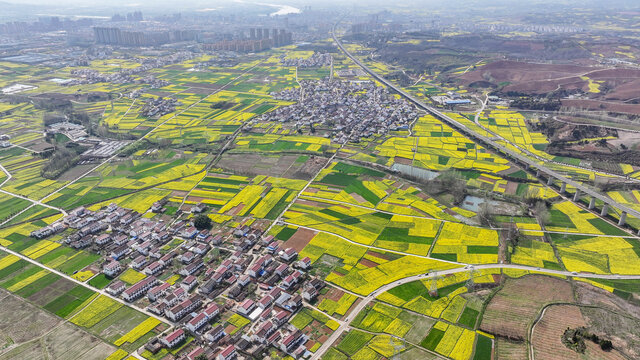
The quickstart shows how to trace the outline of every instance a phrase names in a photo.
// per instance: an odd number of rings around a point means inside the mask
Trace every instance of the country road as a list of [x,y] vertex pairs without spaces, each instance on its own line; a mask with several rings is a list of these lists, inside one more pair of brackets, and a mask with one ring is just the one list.
[[357,304],[341,322],[339,326],[314,354],[310,360],[318,360],[333,344],[341,335],[344,332],[350,328],[350,324],[361,311],[372,301],[379,295],[393,288],[412,281],[428,279],[463,272],[468,272],[472,270],[495,269],[517,269],[531,271],[542,274],[559,275],[571,277],[597,279],[624,280],[636,280],[640,279],[640,275],[606,275],[583,273],[537,268],[522,265],[504,264],[484,264],[439,271],[435,271],[424,274],[417,275],[401,279],[383,286],[374,291]]
[[[452,269],[429,272],[400,279],[380,287],[369,294],[352,309],[347,316],[340,321],[339,326],[312,356],[311,360],[318,360],[329,350],[345,331],[350,330],[350,325],[357,315],[379,295],[393,288],[413,281],[430,279],[458,273],[494,269],[516,269],[541,274],[578,278],[620,280],[640,280],[640,274],[629,275],[615,274],[596,274],[547,269],[522,265],[510,264],[493,264],[471,265],[449,261],[442,261],[459,266]],[[576,188],[585,193],[603,201],[608,204],[635,216],[640,216],[640,213],[616,202],[572,180],[567,178],[523,155],[512,151],[507,148],[484,136],[476,133],[437,110],[427,106],[404,91],[375,73],[348,52],[337,37],[335,33],[336,23],[332,30],[332,37],[340,49],[358,65],[376,79],[397,92],[421,108],[426,110],[476,140],[483,142],[523,163],[536,168],[552,177]],[[351,243],[373,249],[377,248],[357,243],[341,235],[291,223],[296,226],[316,231],[322,231],[337,236]],[[431,257],[395,252],[399,254],[429,258]],[[486,101],[476,116],[475,122],[486,104]]]
[[0,250],[20,258],[31,263],[72,282],[90,289],[93,291],[110,298],[124,305],[132,308],[158,320],[165,323],[169,323],[171,327],[176,326],[172,322],[165,318],[156,315],[144,309],[138,307],[119,298],[112,295],[101,289],[96,288],[79,280],[75,279],[68,275],[55,269],[49,267],[18,252],[9,249],[3,246],[0,246]]

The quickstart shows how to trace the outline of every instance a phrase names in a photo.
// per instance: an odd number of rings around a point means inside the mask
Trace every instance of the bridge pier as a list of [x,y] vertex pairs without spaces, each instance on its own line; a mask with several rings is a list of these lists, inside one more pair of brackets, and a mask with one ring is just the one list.
[[588,209],[591,210],[595,208],[596,200],[596,198],[594,197],[592,197],[589,204]]
[[608,213],[608,204],[604,204],[602,209],[601,212],[601,216],[603,217],[607,215]]
[[564,181],[561,186],[560,192],[563,193],[567,192],[566,191],[566,184]]
[[578,190],[577,188],[573,198],[573,201],[576,202],[580,199],[580,195],[581,195],[579,188]]
[[626,212],[622,212],[618,223],[619,226],[624,226],[626,224],[626,220],[627,214]]
[[550,186],[553,184],[553,179],[554,181],[553,177],[549,176],[549,177],[547,181],[547,185]]
[[540,170],[536,170],[536,177],[540,177]]

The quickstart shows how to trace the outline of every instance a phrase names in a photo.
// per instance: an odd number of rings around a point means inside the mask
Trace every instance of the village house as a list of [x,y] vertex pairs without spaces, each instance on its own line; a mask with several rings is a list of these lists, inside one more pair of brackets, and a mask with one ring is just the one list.
[[188,292],[192,290],[197,284],[198,282],[196,277],[192,275],[188,275],[190,276],[185,277],[183,281],[181,282],[180,286]]
[[246,299],[238,306],[237,311],[240,315],[247,316],[252,312],[255,307],[256,306],[254,301],[250,299]]
[[148,291],[147,296],[150,301],[154,302],[165,295],[168,290],[169,290],[171,286],[170,284],[165,282],[160,285],[153,287],[152,289]]
[[119,246],[119,247],[112,251],[111,256],[114,260],[118,260],[129,253],[130,251],[130,249],[125,245],[121,246]]
[[146,267],[143,271],[143,273],[149,276],[158,274],[162,271],[164,267],[159,261],[155,261]]
[[284,339],[281,344],[281,350],[287,353],[290,353],[307,340],[306,335],[299,330],[296,330]]
[[298,255],[296,251],[292,248],[287,248],[279,254],[280,258],[284,261],[286,262],[290,262],[294,260],[297,256]]
[[185,331],[181,329],[177,329],[162,339],[161,341],[166,347],[171,348],[175,347],[176,346],[186,339]]
[[196,297],[191,297],[193,298],[186,299],[169,309],[165,311],[167,318],[173,321],[177,321],[183,317],[187,314],[199,307],[201,303],[200,299]]
[[106,289],[105,291],[110,294],[114,296],[116,296],[122,293],[126,288],[126,284],[119,280],[115,280],[117,281],[112,282]]
[[103,268],[103,273],[107,276],[111,278],[115,278],[122,270],[122,267],[119,261],[112,260],[105,264]]
[[234,345],[229,345],[218,354],[218,360],[232,360],[236,359],[237,355],[236,349],[235,349]]
[[296,262],[297,266],[302,269],[305,270],[311,269],[310,268],[312,263],[310,258],[308,257],[304,257],[304,258]]
[[123,297],[126,301],[131,302],[144,295],[150,289],[154,286],[159,282],[155,277],[151,276],[144,279],[133,285],[129,288],[123,292]]
[[179,272],[179,274],[185,276],[191,275],[195,273],[201,268],[205,265],[201,259],[200,259],[182,268]]
[[131,262],[130,266],[136,270],[141,270],[148,262],[148,261],[145,256],[141,255],[139,256],[138,256]]
[[105,233],[95,237],[94,242],[97,245],[102,246],[108,243],[111,239],[110,235]]
[[197,213],[201,213],[207,210],[207,205],[201,202],[191,208],[191,213],[195,214]]
[[222,325],[219,325],[214,328],[210,330],[205,333],[204,338],[208,341],[214,343],[223,338],[226,334]]
[[210,304],[203,312],[207,317],[210,320],[217,316],[220,312],[220,309],[218,305],[214,303]]
[[187,239],[192,239],[196,237],[198,233],[198,230],[194,227],[192,226],[182,231],[182,237],[186,238]]
[[207,316],[203,313],[200,313],[191,319],[186,325],[186,327],[190,332],[195,333],[201,328],[205,325],[207,324],[208,320]]

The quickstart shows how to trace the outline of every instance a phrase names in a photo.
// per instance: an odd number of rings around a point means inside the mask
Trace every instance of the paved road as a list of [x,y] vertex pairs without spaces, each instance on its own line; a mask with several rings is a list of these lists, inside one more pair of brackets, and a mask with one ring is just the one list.
[[394,90],[399,94],[415,104],[464,134],[477,141],[485,144],[497,151],[504,154],[520,163],[539,170],[543,173],[570,186],[580,190],[582,194],[586,194],[635,217],[640,218],[640,212],[625,205],[618,203],[610,198],[595,191],[582,184],[570,179],[555,171],[533,160],[498,143],[489,137],[479,134],[468,128],[463,124],[451,118],[440,111],[425,104],[393,83],[387,80],[370,69],[354,56],[345,49],[335,33],[335,25],[332,31],[332,37],[340,49],[353,61],[364,70],[377,80]]
[[349,315],[342,320],[339,327],[322,345],[314,354],[311,358],[313,360],[319,359],[333,344],[341,335],[345,331],[350,327],[350,324],[359,313],[372,301],[379,295],[393,288],[413,281],[433,278],[463,272],[468,272],[472,270],[495,269],[518,269],[553,275],[561,275],[571,277],[598,279],[629,280],[633,279],[635,280],[640,279],[640,275],[604,275],[584,273],[576,273],[565,271],[536,268],[522,265],[504,264],[486,264],[438,271],[434,271],[426,274],[422,274],[401,279],[383,286],[374,291],[357,304],[349,314]]
[[76,279],[75,279],[68,275],[55,269],[48,267],[45,265],[22,254],[9,249],[3,246],[0,246],[0,250],[16,256],[35,265],[47,270],[52,273],[64,278],[72,282],[90,289],[100,294],[108,297],[118,302],[130,307],[147,315],[165,323],[169,323],[173,328],[174,324],[166,318],[160,317],[146,310],[133,305],[119,298],[112,295],[101,289],[98,289],[90,285]]

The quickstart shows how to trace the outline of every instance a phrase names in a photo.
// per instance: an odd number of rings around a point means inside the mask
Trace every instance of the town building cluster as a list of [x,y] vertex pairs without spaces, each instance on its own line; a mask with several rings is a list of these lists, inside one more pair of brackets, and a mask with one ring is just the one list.
[[306,58],[287,58],[285,54],[280,57],[280,61],[281,65],[286,66],[295,66],[301,68],[310,68],[315,67],[330,66],[332,62],[332,55],[328,53],[322,53],[314,52],[310,57]]
[[157,88],[164,83],[151,75],[147,75],[137,80],[133,76],[145,73],[153,69],[185,61],[190,60],[194,57],[193,53],[186,51],[179,51],[168,55],[135,59],[142,65],[131,68],[122,68],[118,71],[113,73],[101,73],[95,69],[86,68],[72,69],[70,73],[75,77],[63,85],[70,86],[85,84],[92,84],[105,82],[117,84],[134,83],[144,83],[153,85]]
[[[164,318],[172,325],[171,329],[149,341],[144,348],[154,353],[164,347],[174,348],[180,345],[188,335],[193,336],[197,345],[190,355],[206,354],[222,359],[236,358],[240,353],[260,359],[270,345],[296,358],[308,358],[311,354],[304,345],[310,338],[288,323],[289,319],[308,302],[313,301],[325,285],[324,281],[309,275],[311,260],[307,257],[300,259],[294,249],[284,247],[282,242],[263,232],[269,222],[259,222],[221,231],[199,230],[186,220],[178,220],[170,224],[149,219],[134,211],[111,204],[97,211],[90,211],[82,207],[76,209],[59,221],[31,233],[32,237],[43,238],[59,233],[70,234],[63,239],[68,246],[103,254],[102,271],[108,278],[114,279],[104,291]],[[220,324],[234,312],[251,321],[240,331],[231,331]],[[129,268],[145,274],[145,278],[132,285],[116,278]],[[162,212],[163,201],[153,204],[152,211]],[[199,204],[191,209],[195,214],[207,207]]]
[[372,81],[303,80],[300,87],[271,94],[274,98],[289,101],[297,101],[293,105],[281,107],[273,111],[264,114],[259,117],[258,121],[267,121],[292,122],[298,127],[307,126],[324,125],[334,129],[331,140],[342,145],[348,141],[358,142],[375,134],[385,135],[388,131],[405,130],[409,128],[410,123],[417,119],[419,115],[415,107],[403,99],[392,95],[386,88],[378,86]]
[[180,105],[180,102],[175,99],[171,98],[165,98],[159,97],[155,98],[147,99],[144,104],[142,108],[140,113],[145,116],[151,117],[156,116],[162,116],[169,113],[175,111],[176,106]]
[[292,33],[283,29],[271,29],[271,37],[269,29],[255,28],[251,28],[250,33],[248,38],[227,39],[212,43],[202,43],[202,49],[209,51],[218,51],[222,50],[226,51],[245,52],[256,52],[266,50],[275,47],[279,47],[292,44]]

